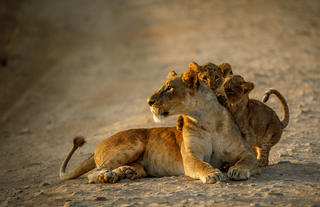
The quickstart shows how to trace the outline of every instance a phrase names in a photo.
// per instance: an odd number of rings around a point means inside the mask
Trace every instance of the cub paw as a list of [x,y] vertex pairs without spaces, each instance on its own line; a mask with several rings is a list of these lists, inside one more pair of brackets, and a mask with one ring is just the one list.
[[225,177],[221,171],[217,169],[217,170],[214,171],[201,178],[201,181],[206,184],[211,184],[215,183],[219,181],[224,181],[226,180]]
[[247,180],[250,176],[250,171],[248,169],[244,169],[233,166],[229,168],[227,175],[230,179],[235,180]]
[[264,167],[268,166],[268,160],[263,159],[259,159],[261,160],[258,160],[258,167]]

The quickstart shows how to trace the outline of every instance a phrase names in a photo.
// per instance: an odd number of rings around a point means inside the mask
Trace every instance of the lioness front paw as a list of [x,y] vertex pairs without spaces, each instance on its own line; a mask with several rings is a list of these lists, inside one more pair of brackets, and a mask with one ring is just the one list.
[[134,168],[130,166],[121,166],[114,170],[113,171],[117,174],[120,179],[129,178],[127,179],[132,179],[136,178],[137,174]]
[[223,174],[220,170],[216,169],[215,171],[211,172],[205,176],[201,178],[201,181],[206,184],[212,184],[217,182],[218,181],[224,181],[226,180],[224,175]]
[[235,180],[247,180],[250,176],[250,171],[247,169],[240,168],[235,166],[233,166],[229,168],[227,175],[230,179]]
[[98,178],[98,182],[103,183],[115,183],[119,181],[120,179],[118,175],[113,171],[109,171],[99,174]]

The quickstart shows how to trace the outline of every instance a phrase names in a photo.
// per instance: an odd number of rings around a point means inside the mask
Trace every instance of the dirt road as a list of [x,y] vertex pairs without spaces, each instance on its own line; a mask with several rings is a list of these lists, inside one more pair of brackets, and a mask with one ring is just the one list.
[[[0,12],[2,29],[0,37],[1,42],[0,91],[0,166],[0,204],[6,206],[198,206],[320,206],[320,4],[318,0],[302,1],[250,1],[246,0],[236,1],[169,1],[145,0],[129,1],[91,1],[79,0],[57,1],[44,0],[12,1],[1,1]],[[156,125],[145,101],[165,79],[168,72],[173,69],[180,73],[186,70],[191,59],[201,64],[210,61],[215,63],[228,62],[233,66],[233,71],[254,82],[256,86],[250,97],[260,99],[265,91],[271,87],[277,88],[287,99],[290,110],[290,122],[280,141],[271,151],[271,165],[264,169],[261,175],[242,182],[229,182],[207,185],[186,177],[148,178],[132,181],[124,180],[117,184],[89,185],[85,176],[72,181],[60,182],[58,176],[59,165],[71,146],[72,138],[76,135],[84,135],[88,143],[76,153],[70,165],[70,170],[90,154],[101,140],[121,130],[138,127],[171,126],[175,124],[175,117]],[[273,97],[268,103],[281,116],[280,103]]]

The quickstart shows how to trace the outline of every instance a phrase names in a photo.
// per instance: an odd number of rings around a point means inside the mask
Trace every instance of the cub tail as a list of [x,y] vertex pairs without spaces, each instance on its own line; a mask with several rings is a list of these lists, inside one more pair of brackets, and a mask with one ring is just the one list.
[[289,109],[287,103],[285,99],[281,94],[280,92],[275,89],[271,88],[269,90],[265,92],[265,94],[263,98],[263,102],[266,103],[268,101],[269,97],[271,94],[275,94],[279,100],[282,107],[283,115],[281,122],[282,128],[286,128],[289,122]]
[[67,165],[73,154],[77,149],[85,144],[85,140],[84,137],[80,136],[76,137],[75,137],[73,141],[73,145],[70,151],[65,159],[62,164],[60,168],[60,179],[63,180],[67,180],[76,178],[94,169],[96,166],[94,159],[93,154],[86,160],[85,161],[81,163],[81,165],[71,172],[70,173],[66,173],[66,169]]

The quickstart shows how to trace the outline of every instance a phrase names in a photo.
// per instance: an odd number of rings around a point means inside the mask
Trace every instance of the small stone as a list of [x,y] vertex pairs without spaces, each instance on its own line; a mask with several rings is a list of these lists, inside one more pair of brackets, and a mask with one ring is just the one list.
[[261,207],[261,205],[257,203],[250,203],[250,206],[253,207]]
[[281,196],[283,196],[283,193],[277,192],[269,192],[268,195]]
[[98,201],[105,201],[108,200],[104,197],[96,197],[95,200]]
[[34,193],[35,198],[36,197],[42,195],[44,195],[44,192],[41,191],[39,192]]
[[23,192],[24,191],[20,189],[16,191],[16,194],[19,194]]
[[266,192],[270,190],[269,188],[264,188],[259,191],[263,192]]
[[46,186],[51,185],[47,182],[43,182],[39,184],[41,185],[40,186],[44,187],[42,186]]
[[25,189],[29,189],[30,187],[31,186],[27,185],[23,187]]

